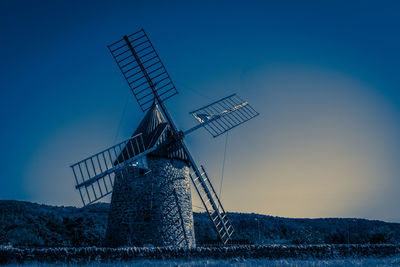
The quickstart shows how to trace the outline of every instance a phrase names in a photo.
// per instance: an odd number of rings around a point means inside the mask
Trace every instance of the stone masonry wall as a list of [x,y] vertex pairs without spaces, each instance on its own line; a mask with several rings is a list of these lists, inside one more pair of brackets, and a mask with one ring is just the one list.
[[163,246],[186,247],[195,247],[195,242],[189,173],[188,166],[183,161],[156,157],[148,157],[149,170],[131,166],[117,174],[115,181],[110,209],[105,245],[110,247],[127,246]]

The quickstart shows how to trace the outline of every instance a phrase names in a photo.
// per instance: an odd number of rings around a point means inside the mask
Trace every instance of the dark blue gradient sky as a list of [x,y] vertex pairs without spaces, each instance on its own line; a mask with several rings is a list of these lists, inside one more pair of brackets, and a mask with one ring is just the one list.
[[[231,211],[255,212],[288,217],[360,217],[400,221],[399,202],[400,134],[400,36],[400,5],[398,1],[253,1],[200,2],[132,1],[21,1],[2,1],[0,5],[1,55],[0,75],[1,87],[0,139],[1,159],[0,199],[15,199],[62,205],[79,205],[79,196],[73,187],[73,177],[69,169],[70,164],[129,136],[141,118],[142,114],[107,49],[106,45],[143,27],[148,33],[172,77],[180,94],[166,103],[180,128],[185,129],[196,124],[187,112],[233,92],[245,98],[261,113],[259,117],[229,134],[223,193],[224,206]],[[213,139],[201,129],[187,139],[199,163],[205,163],[217,188],[220,180],[225,138]],[[126,101],[126,114],[122,116]]]

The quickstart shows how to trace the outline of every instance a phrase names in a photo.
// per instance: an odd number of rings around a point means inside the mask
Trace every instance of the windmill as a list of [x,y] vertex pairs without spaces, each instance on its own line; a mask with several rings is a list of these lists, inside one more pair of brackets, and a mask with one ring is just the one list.
[[178,93],[165,67],[144,30],[143,29],[130,35],[126,35],[120,40],[108,46],[111,53],[137,101],[145,116],[132,137],[76,163],[71,166],[76,182],[76,188],[79,192],[84,206],[89,205],[112,193],[106,237],[106,245],[112,246],[135,245],[176,246],[190,247],[195,246],[190,184],[191,181],[222,243],[225,244],[231,239],[234,229],[227,215],[204,167],[196,164],[184,139],[187,135],[200,128],[205,128],[214,138],[259,115],[248,103],[235,94],[226,97],[191,112],[198,124],[185,131],[179,131],[164,103],[168,99]]

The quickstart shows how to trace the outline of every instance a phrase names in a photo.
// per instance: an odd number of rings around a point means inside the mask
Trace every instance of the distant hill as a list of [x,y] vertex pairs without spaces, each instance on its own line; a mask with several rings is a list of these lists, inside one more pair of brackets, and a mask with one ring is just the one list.
[[[59,207],[19,201],[3,200],[0,204],[0,245],[27,246],[100,246],[106,229],[109,204],[99,203],[84,208],[68,207]],[[259,243],[268,244],[345,244],[350,243],[354,244],[377,243],[400,243],[400,224],[373,220],[332,218],[320,219],[294,219],[255,214],[228,213],[236,232],[232,242],[240,244],[255,244]],[[199,244],[213,244],[217,242],[217,236],[206,213],[194,213],[196,239]]]

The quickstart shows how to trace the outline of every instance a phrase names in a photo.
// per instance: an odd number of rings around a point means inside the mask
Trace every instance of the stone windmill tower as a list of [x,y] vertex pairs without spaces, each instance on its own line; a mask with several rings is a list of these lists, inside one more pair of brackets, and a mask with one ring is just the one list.
[[203,126],[212,136],[216,137],[245,122],[259,115],[250,105],[235,94],[228,96],[190,113],[199,124],[185,131],[179,131],[166,108],[164,101],[176,94],[177,90],[156,51],[143,29],[108,46],[139,105],[146,114],[131,138],[76,163],[71,166],[80,195],[84,206],[89,205],[112,193],[107,232],[105,242],[105,246],[143,246],[147,245],[160,246],[191,247],[195,246],[195,236],[194,232],[190,180],[198,195],[221,241],[225,244],[229,241],[234,231],[233,227],[220,201],[203,166],[197,166],[184,140],[185,136]]
[[[142,157],[141,162],[123,169],[116,175],[109,215],[109,219],[106,237],[106,245],[110,246],[127,245],[142,245],[151,244],[155,246],[161,246],[170,245],[191,247],[195,245],[189,171],[187,158],[181,148],[173,148],[169,152],[166,148],[161,147],[153,152]],[[151,147],[156,144],[160,144],[172,135],[172,131],[155,102],[150,108],[133,135],[142,134],[145,147]]]

